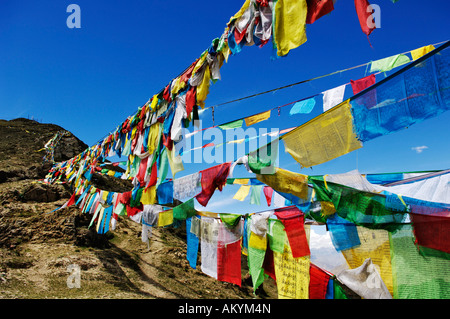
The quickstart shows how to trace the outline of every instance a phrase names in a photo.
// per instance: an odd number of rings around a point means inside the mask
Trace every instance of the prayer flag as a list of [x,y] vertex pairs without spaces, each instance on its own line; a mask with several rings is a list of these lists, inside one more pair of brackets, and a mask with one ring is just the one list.
[[346,85],[346,84],[339,86],[329,90],[322,92],[323,96],[323,110],[324,112],[333,107],[339,104],[343,101]]
[[330,12],[334,10],[334,5],[333,0],[307,0],[307,5],[308,5],[306,22],[307,24],[311,24],[323,16],[330,13]]
[[197,211],[195,209],[194,200],[193,198],[173,208],[173,218],[180,220],[184,220],[191,217],[195,215]]
[[423,256],[417,248],[415,244],[415,237],[413,231],[413,226],[406,224],[399,230],[395,232],[389,233],[389,237],[391,250],[392,268],[393,284],[394,282],[393,295],[394,299],[448,299],[448,293],[450,290],[450,283],[448,280],[450,273],[449,260],[438,256]]
[[312,110],[314,107],[316,103],[315,98],[308,98],[310,99],[303,100],[295,103],[291,109],[289,113],[289,115],[292,115],[300,113],[305,114],[309,114]]
[[231,163],[227,162],[201,171],[201,183],[202,189],[201,193],[196,196],[197,201],[202,205],[206,206],[208,202],[213,195],[216,189],[222,190],[223,187],[226,183],[227,178],[229,174]]
[[392,299],[392,297],[370,258],[367,258],[359,268],[344,270],[337,275],[337,279],[364,299]]
[[274,250],[274,266],[277,283],[278,299],[309,299],[310,266],[310,256],[306,256],[298,258],[293,257],[288,244],[284,244],[284,252],[280,253]]
[[425,55],[435,49],[436,48],[432,45],[428,45],[411,51],[411,53],[413,61],[414,61]]
[[224,130],[232,129],[242,127],[243,123],[244,120],[242,119],[234,121],[225,124],[219,125],[219,129],[220,128]]
[[159,213],[158,222],[158,227],[162,227],[167,226],[173,224],[173,211],[172,209],[170,210],[162,211]]
[[304,167],[309,167],[323,163],[353,151],[362,147],[362,143],[358,140],[353,128],[353,118],[350,110],[350,106],[348,100],[320,115],[314,119],[298,127],[280,138],[284,141],[287,152],[298,162]]
[[223,281],[235,284],[241,287],[241,247],[242,227],[243,226],[242,219],[238,219],[238,223],[233,227],[229,227],[222,223],[219,223],[219,228],[217,236],[218,237],[217,254],[217,280]]
[[271,113],[270,109],[269,111],[264,112],[251,116],[245,118],[245,122],[247,126],[250,126],[257,123],[268,119],[269,118],[270,118]]
[[261,192],[262,190],[263,185],[252,185],[251,188],[251,193],[250,204],[259,205],[260,205]]
[[327,291],[328,284],[331,277],[328,273],[324,271],[315,265],[310,262],[310,272],[309,295],[309,299],[325,299]]
[[251,186],[249,185],[241,185],[239,189],[236,193],[233,198],[234,199],[241,201],[246,200],[244,199],[248,196],[250,189]]
[[157,188],[157,193],[158,203],[161,204],[166,204],[173,203],[173,181],[169,181],[167,182],[161,183]]
[[292,206],[286,208],[276,209],[274,213],[283,224],[286,232],[292,254],[294,258],[296,258],[310,255],[310,251],[308,241],[304,227],[304,215],[296,206]]
[[358,17],[362,31],[368,36],[370,35],[370,34],[376,27],[372,17],[371,17],[373,12],[369,9],[370,3],[366,0],[354,0],[355,7]]
[[410,62],[410,58],[407,56],[403,54],[399,54],[392,56],[381,59],[374,61],[371,62],[371,65],[370,72],[386,72],[391,70],[394,68],[398,67],[407,63]]
[[196,269],[197,260],[198,252],[199,239],[191,230],[192,222],[193,218],[199,219],[196,217],[191,217],[187,219],[186,218],[186,222],[187,244],[187,259],[191,268]]
[[358,80],[350,80],[354,96],[355,95],[368,87],[374,84],[375,84],[376,80],[375,74],[371,74],[371,75],[365,77]]
[[263,189],[264,194],[266,198],[267,204],[269,206],[271,205],[273,190],[274,189],[269,186],[265,186]]
[[307,41],[306,31],[307,4],[306,0],[278,0],[275,4],[274,11],[275,17],[274,21],[273,36],[274,42],[276,45],[278,56],[284,56],[288,54],[290,50],[298,47]]
[[276,168],[275,174],[271,175],[261,175],[257,174],[256,176],[258,180],[274,189],[275,191],[284,193],[288,193],[300,198],[301,199],[306,200],[308,196],[308,183],[307,185],[308,176],[301,174],[288,171],[280,168]]
[[141,199],[141,203],[144,205],[148,205],[155,204],[156,202],[156,188],[155,186],[151,186],[149,187],[144,189],[142,193]]

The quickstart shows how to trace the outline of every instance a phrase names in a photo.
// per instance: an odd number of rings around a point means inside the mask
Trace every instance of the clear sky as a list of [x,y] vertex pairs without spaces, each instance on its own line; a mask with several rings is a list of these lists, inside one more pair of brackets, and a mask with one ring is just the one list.
[[[89,0],[57,1],[5,0],[0,2],[0,119],[23,117],[33,118],[45,123],[55,123],[72,132],[90,146],[113,130],[194,61],[211,43],[213,39],[220,36],[229,20],[242,6],[244,0],[218,1],[203,0],[193,1],[117,1]],[[338,0],[332,13],[307,26],[308,41],[285,57],[273,61],[270,43],[264,47],[244,47],[241,53],[231,57],[221,69],[221,80],[211,85],[206,107],[358,65],[449,39],[450,21],[447,16],[450,6],[448,0],[400,0],[394,4],[389,0],[372,0],[380,9],[381,26],[370,35],[371,47],[359,24],[352,0]],[[311,175],[341,173],[356,169],[363,173],[372,173],[449,169],[450,143],[448,137],[450,116],[448,112],[408,129],[369,141],[359,150],[311,169],[303,169],[280,147],[280,167],[293,171]],[[216,107],[214,115],[215,124],[224,123],[310,96],[368,75],[366,67],[357,69],[239,102]],[[290,108],[285,106],[278,117],[275,111],[270,119],[257,127],[285,129],[303,124],[322,111],[316,108],[310,115],[286,116]],[[242,210],[261,211],[268,207],[234,201],[230,198],[237,190],[237,186],[230,186],[221,194],[214,195],[210,209],[216,211],[220,208],[233,213],[237,203]],[[79,5],[81,12],[81,28],[68,28],[65,21],[70,14],[66,10],[71,3]],[[210,108],[202,114],[203,127],[212,126],[211,113]],[[188,166],[180,176],[211,166],[201,164]],[[411,148],[419,146],[427,146],[420,154]],[[235,177],[244,176],[245,172],[238,168]],[[351,87],[347,86],[346,97],[351,96]],[[385,75],[378,75],[376,80],[381,80]]]

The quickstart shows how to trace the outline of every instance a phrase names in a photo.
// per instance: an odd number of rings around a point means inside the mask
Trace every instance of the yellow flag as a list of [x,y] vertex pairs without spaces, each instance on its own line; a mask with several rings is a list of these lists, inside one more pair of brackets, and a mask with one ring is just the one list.
[[143,190],[141,198],[141,203],[144,205],[148,205],[155,204],[156,202],[156,186],[151,186]]
[[173,223],[173,210],[168,210],[159,213],[158,222],[158,227],[162,227],[170,225]]
[[428,53],[435,49],[436,48],[432,45],[428,45],[411,51],[411,53],[413,61],[418,59]]
[[236,178],[233,182],[233,184],[247,185],[249,183],[250,179],[240,178]]
[[310,265],[310,255],[297,258],[293,257],[289,244],[286,239],[283,253],[273,251],[274,257],[274,264],[275,274],[277,282],[278,299],[309,299]]
[[347,262],[351,269],[361,266],[367,258],[371,258],[372,261],[389,291],[393,296],[393,282],[391,262],[390,247],[389,232],[382,229],[369,229],[361,226],[357,226],[357,230],[361,245],[355,247],[347,250],[343,250],[342,252]]
[[265,251],[267,247],[267,236],[260,236],[256,234],[251,231],[250,233],[249,240],[249,247]]
[[307,41],[306,32],[307,0],[278,0],[275,5],[274,15],[275,13],[274,22],[274,39],[277,49],[277,56],[283,56],[288,54],[290,50],[296,48]]
[[262,113],[261,113],[245,118],[245,122],[247,126],[249,126],[257,123],[268,119],[269,117],[270,119],[271,112],[270,110]]
[[172,150],[168,150],[167,148],[167,155],[169,163],[172,173],[173,178],[175,178],[175,174],[179,172],[184,170],[184,166],[180,155],[177,156],[174,147]]
[[157,142],[159,141],[160,131],[161,123],[159,122],[157,122],[150,126],[148,139],[148,143],[147,145],[149,154],[153,154],[158,144]]
[[241,185],[241,186],[234,196],[233,199],[240,200],[238,201],[242,201],[248,196],[250,189],[250,185]]
[[267,185],[271,187],[275,190],[280,192],[293,194],[293,195],[305,200],[308,198],[308,185],[307,183],[308,179],[307,175],[300,174],[288,171],[280,168],[276,168],[275,173],[271,175],[267,174],[261,175],[256,173],[256,178],[260,181]]
[[108,176],[114,176],[115,175],[115,171],[111,170],[110,169],[107,173]]
[[205,101],[209,92],[210,82],[211,78],[211,74],[209,65],[208,64],[204,67],[206,68],[204,72],[202,81],[199,86],[197,86],[196,96],[197,98],[197,104],[203,109],[205,105]]
[[353,129],[352,114],[351,115],[349,99],[288,133],[281,137],[285,144],[286,150],[292,157],[304,167],[309,167],[326,162],[362,147],[362,143],[358,139]]

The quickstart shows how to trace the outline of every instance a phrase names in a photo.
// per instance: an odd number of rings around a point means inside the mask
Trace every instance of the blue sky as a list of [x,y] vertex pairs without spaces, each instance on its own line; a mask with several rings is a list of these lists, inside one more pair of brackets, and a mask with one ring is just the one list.
[[[82,0],[64,1],[16,1],[4,0],[0,4],[0,119],[28,117],[47,123],[54,123],[72,132],[87,144],[92,145],[109,133],[194,61],[210,45],[212,40],[221,35],[229,19],[243,4],[244,0],[220,1],[86,1]],[[414,0],[399,0],[395,5],[389,0],[372,0],[381,8],[381,27],[370,35],[371,47],[360,27],[352,0],[338,0],[332,13],[307,26],[308,41],[300,47],[291,51],[287,57],[272,60],[270,43],[264,47],[245,47],[239,55],[231,56],[221,69],[221,80],[211,85],[206,107],[358,65],[449,39],[450,21],[447,15],[450,4],[444,0],[429,2]],[[450,114],[448,112],[403,131],[391,134],[365,143],[362,149],[310,169],[303,169],[281,148],[280,166],[289,170],[311,175],[341,173],[356,169],[368,173],[445,169],[449,169],[450,142],[447,137]],[[357,69],[239,102],[215,108],[215,124],[224,123],[313,95],[367,75],[365,67]],[[227,212],[235,212],[237,205],[243,210],[260,211],[268,208],[230,200],[238,186],[229,186],[224,192],[213,196],[214,205],[211,210],[216,210],[219,206]],[[279,118],[274,112],[271,119],[258,126],[283,129],[300,125],[320,113],[317,109],[308,116],[286,116],[290,107],[284,107]],[[81,7],[81,29],[68,29],[66,7],[73,2]],[[203,127],[212,125],[210,109],[202,113]],[[191,165],[180,176],[211,166]],[[427,146],[421,153],[415,152],[412,147]],[[235,175],[245,174],[239,167]],[[351,95],[347,86],[346,97]]]

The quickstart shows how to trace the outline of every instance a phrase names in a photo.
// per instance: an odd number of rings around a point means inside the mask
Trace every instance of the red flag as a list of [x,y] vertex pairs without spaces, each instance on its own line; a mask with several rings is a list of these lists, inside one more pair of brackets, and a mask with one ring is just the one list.
[[241,243],[239,240],[235,242],[228,244],[223,244],[219,242],[217,252],[217,280],[235,284],[241,287]]
[[372,16],[372,10],[371,10],[367,8],[371,5],[370,4],[367,0],[354,0],[354,2],[356,10],[362,31],[368,36],[369,36],[372,31],[376,28]]
[[287,208],[276,209],[274,213],[277,217],[283,224],[287,235],[291,250],[294,258],[310,255],[310,251],[305,232],[304,227],[304,214],[295,206],[285,207]]
[[355,95],[368,87],[374,84],[375,84],[376,80],[375,74],[372,74],[368,76],[360,79],[358,80],[350,80],[353,92],[354,96]]
[[231,162],[227,162],[201,171],[202,176],[201,179],[201,183],[202,189],[201,193],[196,196],[197,201],[202,205],[206,206],[209,200],[212,196],[217,188],[221,191],[226,182],[230,170]]
[[186,99],[185,97],[186,105],[186,111],[188,116],[190,115],[196,103],[196,87],[190,87],[186,94]]
[[331,277],[330,275],[315,265],[311,263],[310,266],[310,272],[309,295],[309,299],[325,299],[328,284]]
[[330,12],[334,10],[334,7],[333,0],[307,0],[307,13],[306,22],[307,24],[311,24],[323,16],[330,13]]
[[68,207],[74,204],[75,202],[75,200],[76,192],[74,192],[71,197],[67,203],[66,207]]
[[268,240],[265,256],[264,258],[263,265],[264,273],[271,277],[275,282],[276,280],[276,278],[274,264],[274,259],[273,252],[270,248],[270,245]]
[[136,177],[142,187],[144,185],[144,181],[146,174],[148,158],[150,157],[146,157],[146,158],[141,159],[138,173]]
[[439,214],[422,214],[410,213],[417,245],[441,251],[450,254],[450,217],[446,216],[445,211],[440,217]]
[[272,205],[271,204],[272,197],[273,191],[273,189],[269,186],[265,186],[263,189],[264,194],[266,198],[268,206]]

